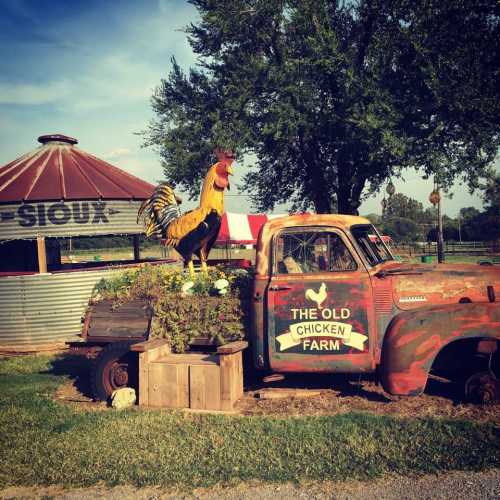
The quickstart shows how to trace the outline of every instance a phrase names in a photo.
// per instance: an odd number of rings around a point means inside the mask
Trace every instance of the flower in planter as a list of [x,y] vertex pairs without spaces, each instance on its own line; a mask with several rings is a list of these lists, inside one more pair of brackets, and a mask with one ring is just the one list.
[[228,292],[229,282],[229,281],[223,278],[221,278],[214,282],[214,287],[219,295],[224,295]]
[[194,285],[194,282],[192,281],[188,281],[182,285],[181,291],[181,295],[183,296],[192,295],[194,291],[193,289]]

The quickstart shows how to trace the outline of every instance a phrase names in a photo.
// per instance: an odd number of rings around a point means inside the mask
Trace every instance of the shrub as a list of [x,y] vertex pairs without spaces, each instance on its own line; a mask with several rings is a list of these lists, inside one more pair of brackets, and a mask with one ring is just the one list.
[[140,299],[147,303],[153,313],[149,338],[164,338],[168,339],[174,352],[184,352],[195,337],[208,337],[209,341],[219,345],[235,340],[243,340],[248,324],[248,302],[251,280],[251,274],[243,270],[229,270],[222,267],[209,268],[208,276],[199,273],[192,282],[188,275],[169,266],[155,266],[146,264],[137,268],[120,271],[109,278],[101,281],[96,288],[92,301],[110,300],[117,306],[132,300]]

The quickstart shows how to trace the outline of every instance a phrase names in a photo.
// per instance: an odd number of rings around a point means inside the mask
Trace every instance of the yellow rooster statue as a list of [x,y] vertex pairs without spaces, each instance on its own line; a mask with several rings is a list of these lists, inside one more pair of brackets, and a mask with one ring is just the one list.
[[173,247],[182,256],[191,276],[194,277],[194,269],[192,260],[193,254],[197,255],[201,262],[201,268],[203,272],[207,272],[207,262],[208,255],[217,237],[220,228],[222,215],[224,210],[224,190],[229,188],[229,181],[228,176],[233,174],[232,165],[235,157],[232,151],[215,150],[218,162],[210,167],[203,183],[199,207],[193,210],[181,215],[178,204],[180,200],[169,185],[163,181],[156,187],[151,197],[143,202],[138,212],[137,221],[143,219],[146,229],[146,238],[154,234],[165,239],[165,245]]

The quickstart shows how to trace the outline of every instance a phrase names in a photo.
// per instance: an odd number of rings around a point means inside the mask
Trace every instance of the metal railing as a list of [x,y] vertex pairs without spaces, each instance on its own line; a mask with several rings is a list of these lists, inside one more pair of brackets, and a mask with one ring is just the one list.
[[[461,242],[447,241],[444,246],[444,250],[446,254],[455,255],[485,255],[498,253],[499,249],[492,243],[482,242]],[[411,243],[393,243],[392,246],[397,254],[412,256],[429,255],[437,253],[437,246],[436,242],[413,242]]]

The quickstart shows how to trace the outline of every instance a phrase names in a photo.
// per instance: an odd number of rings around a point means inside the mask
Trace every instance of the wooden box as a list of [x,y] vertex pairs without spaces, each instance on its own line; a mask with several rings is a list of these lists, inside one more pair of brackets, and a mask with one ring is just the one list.
[[243,379],[242,350],[247,347],[248,342],[234,342],[218,348],[217,352],[212,354],[200,353],[171,354],[165,341],[155,340],[134,345],[133,350],[139,351],[139,405],[155,407],[188,408],[203,410],[217,410],[230,411],[234,409],[234,404],[243,394]]

